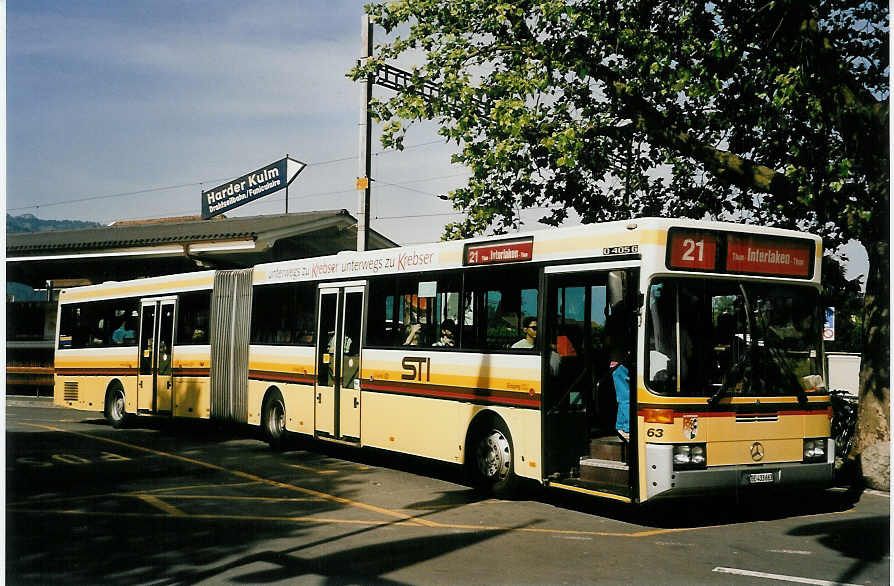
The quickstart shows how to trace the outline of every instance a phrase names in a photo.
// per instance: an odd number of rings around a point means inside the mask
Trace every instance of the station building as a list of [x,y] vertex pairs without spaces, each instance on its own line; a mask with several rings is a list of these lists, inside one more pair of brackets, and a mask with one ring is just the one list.
[[[61,288],[200,270],[245,268],[262,263],[327,255],[356,248],[357,221],[347,210],[336,210],[228,218],[220,215],[205,221],[196,216],[120,222],[105,227],[30,233],[8,234],[6,245],[7,296],[6,313],[7,393],[51,394],[53,382],[53,362],[58,293]],[[370,229],[368,249],[391,248],[398,244]]]

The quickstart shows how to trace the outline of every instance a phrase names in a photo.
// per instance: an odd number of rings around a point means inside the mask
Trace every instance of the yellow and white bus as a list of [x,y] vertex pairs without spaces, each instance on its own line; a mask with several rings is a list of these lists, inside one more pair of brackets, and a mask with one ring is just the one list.
[[273,263],[243,270],[199,272],[68,289],[60,297],[55,368],[55,403],[76,409],[103,410],[114,427],[139,414],[217,419],[259,426],[271,445],[279,445],[287,433],[410,454],[463,465],[483,487],[498,495],[508,494],[519,477],[556,487],[637,504],[658,497],[727,490],[828,486],[833,478],[834,442],[830,437],[830,401],[824,380],[818,298],[822,252],[820,238],[797,232],[724,223],[651,218],[559,229]]

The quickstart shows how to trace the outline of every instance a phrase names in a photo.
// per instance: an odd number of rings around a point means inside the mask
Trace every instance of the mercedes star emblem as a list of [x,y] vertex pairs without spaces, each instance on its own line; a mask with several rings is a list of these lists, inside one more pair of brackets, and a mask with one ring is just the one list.
[[760,461],[764,456],[764,447],[760,442],[756,442],[751,445],[750,452],[751,456],[754,461]]

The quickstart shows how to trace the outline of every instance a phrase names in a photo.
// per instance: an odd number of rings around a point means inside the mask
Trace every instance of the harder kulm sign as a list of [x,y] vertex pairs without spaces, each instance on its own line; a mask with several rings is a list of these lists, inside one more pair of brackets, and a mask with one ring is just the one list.
[[246,204],[287,187],[307,165],[287,156],[282,159],[212,189],[202,192],[202,218],[207,219]]

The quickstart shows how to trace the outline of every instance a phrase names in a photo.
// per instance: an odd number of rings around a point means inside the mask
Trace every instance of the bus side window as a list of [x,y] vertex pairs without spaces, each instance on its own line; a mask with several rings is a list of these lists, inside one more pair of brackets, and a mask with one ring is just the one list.
[[314,317],[316,288],[313,283],[292,283],[254,286],[252,297],[252,321],[251,344],[286,345],[312,345],[314,336]]
[[209,343],[209,336],[211,297],[210,291],[200,291],[179,295],[178,319],[176,339],[176,345],[200,345]]
[[[468,274],[464,295],[463,335],[462,344],[464,348],[485,350],[516,351],[512,346],[526,339],[525,324],[537,319],[538,298],[536,270],[528,267],[521,268],[513,267]],[[522,349],[532,347],[523,343]],[[539,348],[535,341],[533,349]]]
[[80,306],[71,304],[69,305],[64,305],[61,310],[59,329],[59,339],[57,345],[58,349],[70,349],[80,347]]
[[367,346],[390,347],[415,346],[433,348],[447,348],[456,346],[455,339],[451,341],[449,336],[444,336],[444,323],[459,323],[459,311],[460,279],[458,274],[450,273],[437,275],[425,274],[395,280],[394,277],[372,280],[369,289],[369,307],[367,317]]

